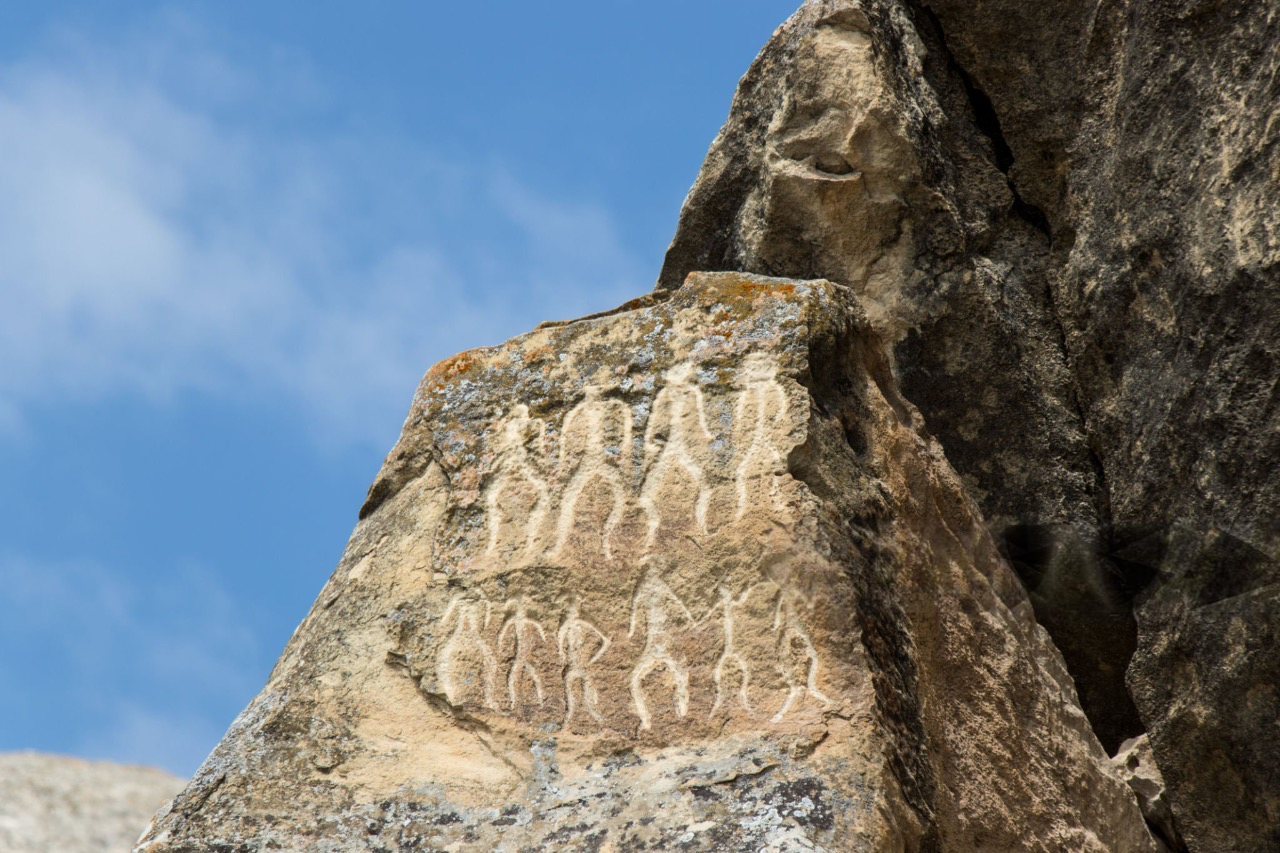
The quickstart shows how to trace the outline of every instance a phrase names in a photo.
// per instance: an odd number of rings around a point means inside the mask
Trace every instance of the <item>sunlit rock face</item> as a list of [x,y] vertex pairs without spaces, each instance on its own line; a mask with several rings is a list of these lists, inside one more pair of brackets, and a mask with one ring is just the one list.
[[[1279,18],[1266,4],[1066,3],[1054,12],[1009,0],[812,0],[784,23],[747,73],[685,205],[655,293],[606,314],[553,326],[437,364],[420,385],[401,438],[374,482],[345,555],[263,689],[187,789],[155,821],[140,849],[766,850],[1274,850],[1280,842],[1280,644],[1276,643],[1280,420],[1277,398],[1276,221],[1274,88]],[[1145,731],[1140,757],[1111,764],[1105,753]]]
[[674,292],[598,317],[545,327],[495,348],[464,353],[430,370],[341,562],[259,695],[185,792],[159,817],[141,849],[158,851],[226,844],[232,849],[694,849],[717,850],[1015,849],[1152,850],[1137,803],[1091,734],[1062,665],[957,477],[893,383],[883,349],[852,291],[826,282],[698,274]]
[[693,270],[730,270],[835,281],[856,291],[889,347],[902,394],[917,406],[1029,589],[1037,615],[1064,655],[1095,733],[1109,751],[1144,731],[1168,789],[1174,817],[1191,850],[1280,850],[1280,547],[1280,304],[1279,120],[1280,18],[1275,4],[1154,0],[1033,4],[1012,0],[811,0],[783,25],[745,77],[683,209],[658,288],[676,287]]

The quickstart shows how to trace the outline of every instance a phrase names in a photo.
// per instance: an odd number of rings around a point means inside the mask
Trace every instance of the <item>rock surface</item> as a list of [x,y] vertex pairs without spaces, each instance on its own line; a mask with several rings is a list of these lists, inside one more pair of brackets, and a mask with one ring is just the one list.
[[437,364],[421,384],[402,437],[377,477],[343,560],[258,696],[189,786],[159,817],[140,850],[270,849],[1125,850],[1280,850],[1280,396],[1280,215],[1280,12],[1272,3],[1205,0],[1069,0],[1046,9],[1010,0],[811,0],[782,26],[747,73],[684,208],[655,293],[608,314],[554,326]]
[[1182,851],[1186,849],[1177,830],[1163,778],[1154,760],[1148,738],[1145,734],[1124,742],[1112,761],[1136,796],[1142,813],[1152,830],[1153,836],[1169,851]]
[[403,435],[380,472],[343,559],[257,697],[183,793],[159,817],[138,850],[672,850],[1156,850],[1135,800],[1088,726],[1065,668],[964,486],[895,384],[885,350],[853,291],[835,284],[695,273],[682,287],[594,318],[544,327],[494,348],[465,353],[432,368],[418,390]]
[[26,752],[0,754],[0,853],[122,853],[131,849],[152,815],[183,787],[184,781],[162,770]]
[[682,213],[658,288],[674,288],[692,269],[733,270],[836,281],[856,291],[889,346],[903,395],[917,405],[1030,591],[1038,618],[1061,648],[1097,734],[1109,749],[1146,730],[1190,850],[1280,850],[1280,475],[1280,204],[1280,11],[1274,3],[1209,0],[1068,0],[1051,7],[1008,0],[822,0],[806,4],[776,35],[746,76]]

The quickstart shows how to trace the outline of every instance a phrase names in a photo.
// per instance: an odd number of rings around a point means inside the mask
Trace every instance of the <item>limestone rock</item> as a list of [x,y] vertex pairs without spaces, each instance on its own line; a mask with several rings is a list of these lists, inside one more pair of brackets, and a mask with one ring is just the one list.
[[152,814],[182,788],[184,781],[162,770],[29,752],[0,754],[0,853],[34,853],[46,851],[61,853],[121,853],[130,849],[143,830]]
[[1191,850],[1280,850],[1280,561],[1280,289],[1280,12],[1274,3],[1167,0],[1033,4],[1003,0],[814,0],[782,27],[748,72],[686,204],[658,286],[671,289],[695,268],[830,279],[854,289],[889,346],[903,395],[917,405],[1031,591],[1036,613],[1060,646],[1097,734],[1109,749],[1146,730],[1181,829]]
[[605,315],[544,327],[494,348],[463,353],[432,368],[419,388],[402,436],[378,477],[344,557],[260,693],[187,788],[156,820],[139,851],[300,849],[339,850],[1155,850],[1135,799],[1092,734],[1061,660],[963,485],[894,383],[884,348],[852,290],[824,281],[790,281],[735,274],[695,274],[681,287]]
[[1144,817],[1152,828],[1154,836],[1169,850],[1186,850],[1177,831],[1163,779],[1154,761],[1148,737],[1142,735],[1124,742],[1112,761],[1135,794]]

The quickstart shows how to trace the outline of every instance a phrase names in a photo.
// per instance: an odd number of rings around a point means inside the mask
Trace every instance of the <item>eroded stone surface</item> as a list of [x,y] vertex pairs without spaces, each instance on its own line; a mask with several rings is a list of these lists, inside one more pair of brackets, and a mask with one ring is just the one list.
[[433,367],[418,390],[404,433],[377,480],[343,559],[259,695],[138,849],[306,849],[1105,850],[1154,850],[1133,796],[1111,768],[1078,707],[1069,677],[956,475],[894,384],[883,348],[851,291],[822,281],[785,281],[732,274],[692,276],[684,288],[629,310],[534,331],[498,347],[463,354]]
[[1148,738],[1145,734],[1125,742],[1112,760],[1115,765],[1137,798],[1140,808],[1154,835],[1167,851],[1186,851],[1176,827],[1163,778],[1155,762]]
[[1280,646],[1273,642],[1280,605],[1280,398],[1279,215],[1274,195],[1279,176],[1280,11],[1273,4],[1178,0],[1033,4],[1011,0],[814,0],[785,24],[748,72],[686,204],[658,288],[673,287],[694,268],[837,280],[858,292],[891,348],[903,395],[916,404],[1032,589],[1037,615],[1058,640],[1098,735],[1109,749],[1146,729],[1191,849],[1280,850]]

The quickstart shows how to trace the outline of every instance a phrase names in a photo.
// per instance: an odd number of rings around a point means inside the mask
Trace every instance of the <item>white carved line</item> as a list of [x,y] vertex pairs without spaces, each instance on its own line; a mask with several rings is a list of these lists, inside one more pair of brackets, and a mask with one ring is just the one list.
[[719,586],[720,601],[710,609],[702,621],[708,621],[719,613],[723,634],[723,651],[714,668],[713,679],[716,689],[716,697],[708,716],[714,716],[723,704],[725,699],[723,682],[726,669],[731,664],[737,666],[740,672],[739,701],[744,710],[754,714],[749,701],[749,690],[750,672],[747,662],[737,650],[735,639],[735,609],[744,605],[755,590],[760,587],[773,584],[757,584],[748,588],[735,598],[726,586]]
[[536,472],[536,468],[529,455],[528,442],[534,438],[541,451],[544,426],[543,420],[530,418],[527,405],[518,404],[504,423],[496,443],[498,461],[495,474],[486,491],[486,507],[489,536],[486,554],[492,553],[497,547],[502,522],[499,503],[503,491],[513,485],[523,482],[529,484],[538,495],[526,521],[525,552],[531,551],[550,503],[550,492],[546,483]]
[[519,703],[519,686],[521,675],[526,675],[533,685],[538,706],[544,703],[544,694],[541,678],[530,660],[530,647],[532,643],[532,635],[536,634],[541,642],[547,642],[542,624],[528,615],[528,597],[522,596],[517,599],[510,599],[503,605],[508,615],[498,634],[498,648],[502,648],[509,630],[514,640],[514,654],[507,681],[510,706],[513,711]]
[[[664,377],[667,382],[656,396],[645,436],[645,477],[639,502],[646,514],[648,526],[645,548],[651,547],[660,524],[660,516],[656,503],[656,494],[667,472],[674,467],[682,468],[692,475],[698,489],[698,496],[695,506],[695,520],[701,534],[708,532],[706,519],[711,491],[703,471],[690,450],[690,441],[698,441],[704,448],[715,439],[707,424],[703,392],[692,382],[694,366],[686,361],[668,370]],[[665,440],[658,439],[664,428],[666,432]]]
[[[834,703],[818,689],[817,680],[819,661],[816,649],[796,610],[798,595],[784,591],[779,594],[773,627],[775,632],[781,631],[779,646],[781,657],[780,669],[789,686],[788,695],[782,706],[772,719],[773,723],[781,721],[792,705],[807,693],[827,705]],[[807,658],[805,683],[796,683],[791,665],[790,657],[796,643],[800,644]]]
[[[611,645],[609,638],[594,625],[580,616],[580,600],[575,596],[570,601],[569,608],[557,633],[557,647],[559,658],[563,666],[563,676],[566,704],[565,727],[570,724],[578,708],[577,696],[581,694],[583,710],[599,723],[604,719],[598,708],[598,695],[591,681],[590,668],[598,662]],[[593,636],[600,643],[594,652],[590,651]],[[579,687],[579,691],[574,690],[575,685]]]
[[[612,558],[610,540],[613,529],[623,517],[628,488],[623,472],[630,470],[630,451],[632,431],[632,416],[630,408],[622,401],[604,398],[604,385],[589,385],[584,387],[585,399],[571,410],[563,420],[560,453],[560,472],[572,471],[562,494],[554,553],[560,553],[572,527],[577,503],[586,487],[595,478],[601,478],[610,488],[613,504],[602,533],[602,545],[606,559]],[[611,426],[621,432],[620,455],[616,461],[609,456],[607,440]],[[571,445],[582,445],[571,450]]]
[[740,391],[735,411],[736,426],[749,426],[751,436],[740,456],[736,474],[738,501],[736,518],[740,519],[745,515],[748,505],[748,481],[751,476],[753,462],[757,462],[759,468],[769,479],[770,496],[775,508],[779,508],[780,500],[778,474],[785,469],[785,459],[776,447],[774,438],[769,434],[779,428],[788,429],[788,406],[785,391],[776,379],[778,367],[776,359],[771,355],[763,353],[752,353],[745,358],[740,381]]
[[631,676],[630,683],[634,709],[641,722],[641,729],[651,729],[651,718],[646,702],[642,683],[645,677],[657,669],[665,666],[671,674],[675,685],[676,711],[681,718],[687,715],[689,698],[689,673],[687,667],[672,654],[668,647],[670,631],[668,621],[671,616],[682,617],[688,624],[696,624],[691,612],[668,585],[659,578],[651,565],[638,584],[633,597],[631,618],[628,637],[634,636],[639,617],[643,611],[645,626],[645,644]]
[[[634,637],[643,622],[644,642],[628,678],[632,702],[642,730],[652,729],[652,716],[643,681],[664,667],[672,677],[676,714],[682,718],[688,716],[691,674],[689,664],[672,650],[674,632],[685,626],[697,630],[718,620],[724,644],[712,672],[716,695],[708,716],[713,716],[734,699],[725,691],[730,668],[736,667],[741,675],[735,699],[748,714],[756,714],[750,702],[751,666],[737,647],[737,613],[758,589],[769,586],[777,590],[772,629],[777,639],[780,672],[787,685],[787,695],[770,722],[778,723],[808,695],[828,707],[835,703],[818,688],[820,658],[800,612],[813,606],[794,591],[784,591],[769,580],[750,586],[735,596],[725,585],[718,588],[719,601],[700,619],[695,619],[685,604],[656,571],[655,561],[646,560],[646,569],[633,594],[628,637]],[[453,629],[439,652],[437,676],[448,701],[461,704],[467,693],[463,655],[478,656],[484,706],[499,711],[495,698],[497,657],[483,637],[491,620],[491,602],[476,593],[460,593],[452,598],[440,622],[443,630]],[[582,712],[598,723],[604,721],[592,670],[613,644],[606,633],[581,615],[580,598],[571,597],[556,634],[556,650],[561,663],[566,710],[563,724],[567,726]],[[530,614],[531,600],[524,595],[504,602],[506,615],[497,637],[497,649],[505,649],[509,637],[514,645],[507,680],[507,703],[512,712],[520,705],[523,683],[531,683],[537,705],[545,705],[546,692],[532,657],[534,644],[548,641],[542,624]],[[803,676],[797,676],[796,652],[803,656]]]
[[497,711],[496,696],[496,657],[482,634],[489,624],[491,612],[490,602],[482,596],[478,600],[465,594],[457,594],[450,602],[441,620],[441,627],[447,630],[451,620],[455,620],[453,630],[440,652],[437,669],[438,679],[449,702],[457,705],[461,701],[466,686],[459,683],[458,660],[467,650],[478,652],[481,659],[482,688],[485,706]]

